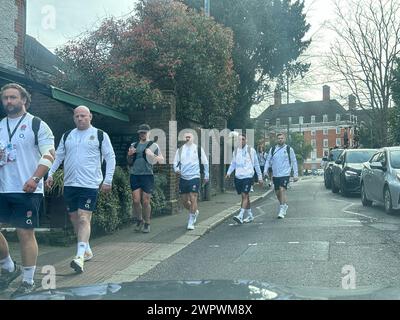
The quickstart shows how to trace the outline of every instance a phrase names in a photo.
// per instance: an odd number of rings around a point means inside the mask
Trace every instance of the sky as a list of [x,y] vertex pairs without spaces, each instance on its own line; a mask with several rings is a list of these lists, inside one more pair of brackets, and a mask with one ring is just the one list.
[[[96,28],[101,20],[109,16],[124,17],[134,10],[136,0],[84,0],[84,6],[81,0],[71,0],[67,1],[55,0],[27,0],[27,33],[35,38],[45,46],[52,51],[86,31]],[[322,87],[325,83],[331,86],[331,98],[336,99],[345,104],[343,97],[349,94],[341,92],[336,88],[334,83],[329,83],[323,58],[329,48],[330,43],[334,38],[333,33],[324,26],[333,15],[333,0],[305,0],[307,20],[312,26],[306,37],[313,40],[303,59],[312,64],[311,70],[304,80],[299,81],[290,88],[289,102],[297,100],[306,101],[322,100]],[[272,103],[274,97],[270,96],[262,103],[252,108],[251,117],[256,116]],[[282,99],[286,104],[286,94],[283,94]],[[212,2],[217,0],[211,0],[211,15],[212,13]]]

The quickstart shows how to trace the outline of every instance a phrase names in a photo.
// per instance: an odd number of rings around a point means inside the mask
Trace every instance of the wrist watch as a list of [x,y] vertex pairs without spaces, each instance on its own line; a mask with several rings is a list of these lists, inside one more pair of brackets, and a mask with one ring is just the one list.
[[32,176],[34,177],[30,178],[38,184],[40,181],[42,179],[36,176]]

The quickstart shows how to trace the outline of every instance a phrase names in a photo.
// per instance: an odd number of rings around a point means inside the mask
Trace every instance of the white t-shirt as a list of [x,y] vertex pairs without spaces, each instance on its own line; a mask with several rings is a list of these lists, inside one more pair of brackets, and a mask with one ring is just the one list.
[[[69,134],[65,142],[65,148],[62,136],[56,152],[56,159],[52,167],[49,172],[49,176],[52,176],[64,160],[64,185],[67,186],[97,189],[103,180],[100,158],[99,142],[96,128],[92,126],[85,130],[73,129]],[[109,136],[104,131],[104,138],[102,142],[102,155],[106,162],[106,176],[104,180],[104,184],[111,185],[116,164],[115,155]]]
[[[174,161],[174,172],[181,171],[181,178],[185,180],[191,180],[196,178],[200,178],[200,167],[198,155],[198,146],[195,144],[187,145],[189,144],[184,144],[181,148],[181,157],[179,157],[179,153],[180,149],[177,149]],[[201,162],[204,166],[204,178],[209,180],[209,165],[207,157],[204,151],[201,147]],[[180,166],[178,165],[180,161]]]
[[256,170],[257,176],[261,179],[262,175],[258,159],[257,154],[254,148],[251,148],[246,145],[241,148],[237,148],[233,153],[232,160],[229,168],[228,169],[227,174],[230,175],[235,169],[235,178],[241,179],[252,178],[254,175],[254,170]]
[[[9,139],[9,135],[7,127],[7,118],[0,120],[0,143],[7,144],[11,144],[15,150],[15,161],[8,162],[3,166],[0,167],[0,193],[24,193],[23,188],[24,184],[32,177],[38,166],[38,163],[41,157],[38,146],[35,146],[35,137],[32,128],[32,120],[34,116],[28,113],[19,125],[12,138],[10,143]],[[54,137],[52,131],[44,121],[41,121],[38,133],[38,142],[39,146],[44,145],[54,145]],[[8,119],[11,134],[22,117],[12,119]],[[38,185],[35,193],[43,193],[43,178]]]

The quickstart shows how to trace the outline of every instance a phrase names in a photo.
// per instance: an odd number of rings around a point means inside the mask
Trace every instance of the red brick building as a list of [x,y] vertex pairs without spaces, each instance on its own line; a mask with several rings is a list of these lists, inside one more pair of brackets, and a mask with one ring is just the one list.
[[[332,147],[345,145],[346,135],[348,140],[348,146],[353,146],[353,141],[354,127],[356,123],[356,118],[350,115],[349,111],[345,109],[338,101],[330,98],[330,87],[326,85],[323,88],[323,97],[321,101],[302,102],[298,101],[288,104],[282,104],[280,92],[275,92],[274,104],[268,107],[256,120],[258,128],[264,131],[265,141],[268,142],[270,138],[280,132],[298,132],[303,134],[305,142],[311,144],[313,148],[309,156],[304,163],[304,169],[318,169],[325,151],[329,151]],[[355,102],[353,96],[349,96],[349,106],[351,107]]]

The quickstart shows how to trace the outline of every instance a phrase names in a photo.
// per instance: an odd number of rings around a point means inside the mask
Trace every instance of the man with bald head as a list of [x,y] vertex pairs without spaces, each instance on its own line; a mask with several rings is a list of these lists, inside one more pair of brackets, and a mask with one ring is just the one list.
[[[52,176],[64,160],[64,196],[78,242],[76,255],[69,265],[78,273],[83,273],[84,262],[90,260],[93,256],[89,243],[91,228],[90,224],[92,213],[95,209],[98,195],[99,187],[102,192],[110,192],[116,163],[114,151],[109,136],[103,131],[94,127],[91,125],[92,115],[89,109],[85,106],[80,106],[75,109],[73,118],[77,128],[68,131],[63,134],[56,152],[56,159],[49,172],[49,176],[46,182],[47,187],[51,188],[53,181]],[[106,173],[103,179],[102,169],[103,157],[106,162]]]

